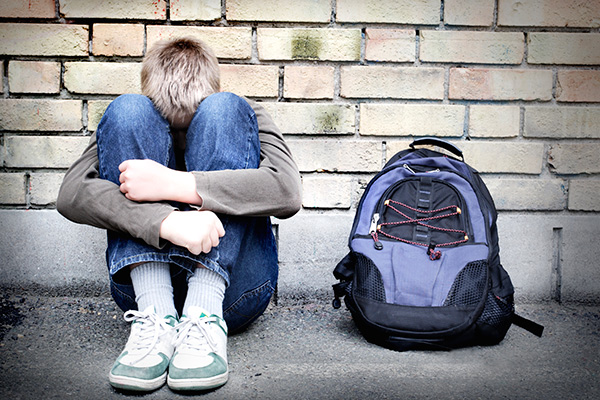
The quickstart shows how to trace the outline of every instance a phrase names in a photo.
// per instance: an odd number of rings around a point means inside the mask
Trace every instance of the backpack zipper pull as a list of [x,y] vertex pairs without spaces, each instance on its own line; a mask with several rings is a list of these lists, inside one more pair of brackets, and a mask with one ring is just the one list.
[[410,167],[408,164],[403,164],[403,167],[413,174],[413,175],[416,174],[414,170],[411,168]]
[[369,233],[371,235],[376,232],[379,219],[379,213],[374,213],[374,214],[371,221]]
[[378,236],[377,233],[379,217],[380,217],[379,213],[375,213],[372,218],[369,233],[372,237],[374,241],[374,246],[376,250],[381,250],[383,247],[382,243],[378,240]]

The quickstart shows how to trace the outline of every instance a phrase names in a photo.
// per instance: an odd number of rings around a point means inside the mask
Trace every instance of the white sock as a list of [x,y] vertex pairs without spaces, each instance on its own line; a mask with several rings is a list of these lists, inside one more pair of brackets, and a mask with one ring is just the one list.
[[143,311],[150,306],[154,306],[156,314],[160,316],[170,316],[177,317],[177,312],[175,308],[173,297],[173,289],[171,281],[170,266],[168,263],[160,262],[146,262],[130,270],[130,274],[133,285],[139,312]]
[[222,308],[226,286],[226,281],[221,275],[209,269],[202,267],[197,267],[192,275],[188,280],[188,290],[183,309],[183,315],[188,315],[188,311],[189,307],[196,306],[201,308],[210,315],[213,314],[222,318],[223,314]]

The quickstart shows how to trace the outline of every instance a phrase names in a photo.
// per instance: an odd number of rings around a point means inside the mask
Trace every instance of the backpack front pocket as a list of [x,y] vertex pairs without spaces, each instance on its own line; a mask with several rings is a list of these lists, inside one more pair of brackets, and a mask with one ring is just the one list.
[[435,252],[437,247],[456,246],[470,241],[468,216],[465,202],[459,191],[447,182],[427,177],[415,177],[402,180],[389,187],[379,201],[373,220],[371,233],[376,242],[380,239],[386,240],[399,241],[428,248],[428,253]]

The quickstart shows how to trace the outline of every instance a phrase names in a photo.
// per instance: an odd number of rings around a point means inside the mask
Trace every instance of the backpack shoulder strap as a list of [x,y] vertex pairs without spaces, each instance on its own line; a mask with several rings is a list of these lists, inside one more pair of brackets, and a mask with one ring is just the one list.
[[543,335],[544,326],[541,325],[529,319],[523,317],[515,313],[512,319],[512,323],[522,328],[539,337]]
[[354,275],[355,263],[355,256],[351,250],[337,265],[334,270],[333,274],[337,280],[346,281],[352,280]]
[[350,284],[354,276],[355,262],[355,255],[351,250],[336,266],[333,272],[335,278],[340,281],[336,284],[332,285],[334,293],[334,299],[332,304],[335,309],[341,308],[341,303],[340,298],[344,297],[348,293]]

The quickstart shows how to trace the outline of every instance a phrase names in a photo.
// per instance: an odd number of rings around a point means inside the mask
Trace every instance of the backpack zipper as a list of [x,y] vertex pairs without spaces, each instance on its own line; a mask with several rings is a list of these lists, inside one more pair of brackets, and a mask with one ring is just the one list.
[[378,228],[378,224],[380,216],[380,214],[376,212],[373,216],[371,222],[370,228],[369,231],[369,235],[373,238],[374,242],[374,246],[376,250],[381,250],[383,247],[382,243],[379,241],[377,232]]

